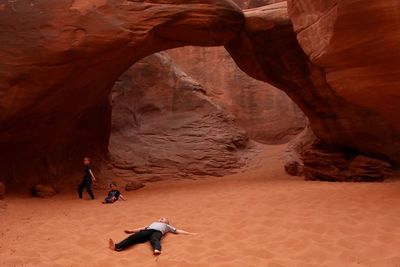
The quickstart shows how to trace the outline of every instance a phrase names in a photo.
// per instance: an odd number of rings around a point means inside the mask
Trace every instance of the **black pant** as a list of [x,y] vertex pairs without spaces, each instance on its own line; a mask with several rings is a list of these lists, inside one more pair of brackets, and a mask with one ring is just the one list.
[[87,191],[91,198],[94,199],[94,196],[92,188],[92,183],[91,179],[84,178],[78,188],[79,199],[80,198],[82,199],[83,190],[85,187]]
[[156,230],[148,229],[150,230],[143,230],[134,234],[133,234],[124,240],[119,243],[115,245],[116,249],[116,250],[120,251],[126,248],[136,244],[143,243],[150,241],[151,245],[154,250],[158,250],[161,251],[161,246],[160,241],[163,235],[160,231]]

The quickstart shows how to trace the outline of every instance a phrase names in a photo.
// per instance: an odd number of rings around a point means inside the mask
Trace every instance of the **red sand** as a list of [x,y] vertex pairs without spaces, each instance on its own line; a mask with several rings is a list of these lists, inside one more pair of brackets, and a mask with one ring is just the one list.
[[[267,146],[257,169],[221,178],[210,178],[193,181],[174,181],[153,183],[138,191],[123,193],[129,200],[111,205],[99,204],[106,192],[95,192],[98,199],[94,201],[80,201],[72,194],[63,194],[50,199],[38,199],[16,196],[7,196],[8,209],[0,211],[0,266],[180,266],[185,267],[204,266],[231,267],[266,266],[323,267],[362,266],[391,267],[400,266],[400,182],[392,182],[369,184],[309,182],[289,177],[284,173],[280,157],[284,146]],[[149,244],[139,245],[119,254],[106,248],[109,236],[118,241],[125,237],[123,230],[144,226],[160,216],[168,216],[176,227],[201,234],[194,236],[167,236],[163,243],[163,254],[158,257],[152,256]]]

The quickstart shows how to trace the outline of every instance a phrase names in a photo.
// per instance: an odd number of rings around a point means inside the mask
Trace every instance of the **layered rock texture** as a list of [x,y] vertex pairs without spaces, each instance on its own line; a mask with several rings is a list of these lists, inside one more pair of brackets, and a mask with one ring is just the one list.
[[48,198],[52,197],[57,194],[57,193],[56,189],[51,186],[47,185],[43,185],[39,184],[41,185],[36,185],[31,188],[31,192],[32,196],[42,198]]
[[246,11],[246,25],[239,38],[227,45],[231,54],[240,67],[253,77],[270,83],[285,91],[299,106],[309,118],[312,130],[321,141],[332,148],[384,159],[398,164],[400,160],[399,152],[399,130],[397,94],[400,80],[398,65],[400,53],[399,44],[400,31],[398,15],[399,4],[391,1],[373,1],[367,2],[339,1],[288,1],[289,13],[285,3],[279,3]]
[[289,99],[285,93],[270,85],[264,82],[253,79],[239,69],[225,49],[221,48],[184,47],[171,50],[167,52],[181,68],[203,86],[208,96],[216,102],[235,118],[235,124],[246,130],[250,138],[256,141],[267,144],[273,144],[284,143],[290,140],[302,130],[306,124],[306,120],[304,115],[293,102]]
[[[300,44],[317,71],[310,71],[310,76],[317,92],[329,102],[330,107],[325,109],[330,116],[321,116],[323,121],[314,126],[314,130],[324,141],[352,148],[374,156],[380,156],[399,164],[400,156],[398,152],[400,148],[400,118],[398,110],[398,101],[400,82],[399,76],[400,42],[400,22],[399,18],[400,4],[392,1],[372,1],[365,3],[354,1],[329,1],[322,3],[318,3],[311,1],[289,1],[289,12]],[[327,93],[331,98],[326,97]]]
[[112,131],[109,148],[115,175],[129,179],[149,181],[204,175],[222,176],[244,166],[249,159],[254,153],[254,149],[248,149],[249,139],[244,131],[235,126],[231,116],[205,94],[204,88],[197,82],[180,70],[166,54],[162,53],[150,56],[139,62],[122,75],[115,85],[112,92],[113,109],[112,120]]
[[286,0],[233,0],[237,5],[243,9],[245,9],[254,8],[271,4],[280,2],[284,2]]
[[[82,155],[87,155],[102,158],[107,152],[111,121],[111,107],[109,103],[109,94],[114,83],[122,73],[134,63],[144,57],[160,50],[186,45],[223,45],[228,43],[239,31],[243,22],[243,15],[240,9],[230,1],[170,0],[136,1],[114,0],[106,1],[98,0],[42,1],[8,1],[0,4],[0,55],[2,59],[0,66],[0,179],[8,183],[20,184],[25,183],[34,184],[39,182],[58,181],[73,174],[71,170],[79,170]],[[80,176],[80,171],[74,173]]]
[[[254,78],[269,83],[282,90],[294,101],[309,119],[311,129],[323,144],[331,149],[370,156],[400,164],[400,118],[398,110],[400,78],[398,64],[400,57],[400,5],[397,1],[291,0],[259,7],[242,12],[233,2],[226,0],[107,0],[74,0],[60,1],[39,0],[35,1],[5,1],[0,4],[0,121],[0,179],[8,184],[31,184],[61,181],[79,169],[80,158],[87,153],[103,159],[107,153],[111,121],[110,91],[116,80],[133,64],[146,56],[162,50],[188,45],[207,46],[225,46],[240,68]],[[192,95],[191,101],[205,105],[218,104],[197,92],[197,98]],[[271,3],[270,1],[244,1],[238,3],[245,8]],[[141,129],[144,133],[152,118],[146,117]],[[227,118],[218,116],[209,120],[218,123]],[[183,119],[181,124],[176,126],[187,136]],[[183,104],[179,108],[179,114],[187,109]],[[161,129],[168,134],[168,130],[157,125]],[[218,132],[209,125],[202,125]],[[141,136],[143,142],[149,140]]]
[[303,176],[309,180],[318,180],[334,182],[377,182],[396,177],[400,175],[399,171],[390,163],[380,160],[367,157],[351,151],[339,150],[327,145],[314,135],[309,125],[304,131],[288,144],[287,149],[284,154],[285,166],[286,173],[296,176]]
[[6,192],[5,186],[4,184],[0,182],[0,200],[1,200],[3,199]]

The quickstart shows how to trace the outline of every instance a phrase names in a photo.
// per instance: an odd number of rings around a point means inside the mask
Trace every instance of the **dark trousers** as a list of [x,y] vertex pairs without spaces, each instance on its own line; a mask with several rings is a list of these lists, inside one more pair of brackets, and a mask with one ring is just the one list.
[[92,188],[92,181],[88,179],[84,178],[78,188],[78,192],[79,198],[81,198],[82,200],[83,190],[85,187],[89,195],[93,200],[94,198],[94,196]]
[[120,251],[133,245],[150,241],[151,245],[154,250],[158,249],[157,250],[161,251],[161,246],[160,242],[162,237],[162,233],[160,231],[156,230],[148,229],[150,230],[143,230],[134,234],[133,234],[124,240],[119,243],[115,245],[116,249],[116,250]]

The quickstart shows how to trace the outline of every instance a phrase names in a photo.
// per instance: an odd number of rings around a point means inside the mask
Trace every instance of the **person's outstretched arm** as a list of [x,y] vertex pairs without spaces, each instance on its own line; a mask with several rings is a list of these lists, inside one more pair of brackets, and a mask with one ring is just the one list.
[[179,234],[190,235],[195,235],[198,233],[193,233],[178,229],[175,231],[175,234]]
[[148,227],[141,227],[143,228],[139,228],[132,230],[125,230],[124,232],[128,234],[136,233],[146,229]]
[[126,201],[126,200],[121,193],[119,196],[122,200]]

